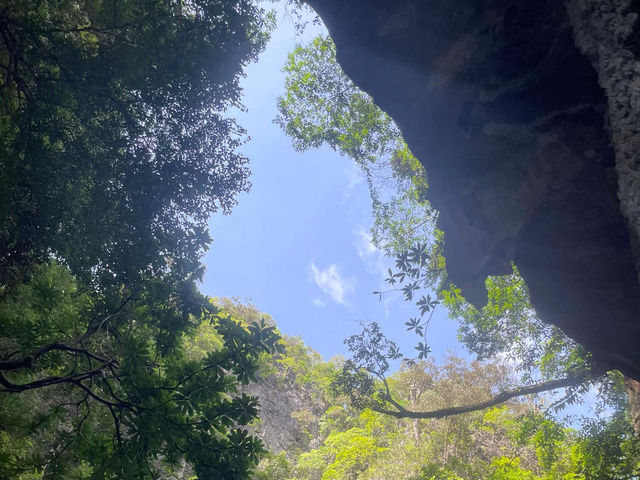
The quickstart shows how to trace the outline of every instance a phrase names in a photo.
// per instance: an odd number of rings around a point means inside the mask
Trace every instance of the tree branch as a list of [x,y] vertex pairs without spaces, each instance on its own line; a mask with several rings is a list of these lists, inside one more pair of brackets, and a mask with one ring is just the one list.
[[[55,342],[41,347],[35,350],[28,356],[18,360],[8,361],[0,361],[0,371],[7,371],[25,368],[31,368],[35,360],[47,353],[53,351],[64,351],[74,353],[81,354],[105,364],[111,363],[109,360],[92,353],[84,349],[75,348],[69,345]],[[80,341],[74,341],[72,344],[78,343]]]
[[101,373],[108,365],[104,364],[96,369],[78,374],[64,377],[53,376],[47,377],[24,384],[16,384],[7,379],[5,376],[0,373],[0,385],[6,388],[0,390],[2,392],[18,393],[23,391],[46,387],[52,385],[66,383],[77,384],[77,382],[88,379]]
[[[523,386],[508,390],[503,390],[491,398],[485,401],[469,405],[445,408],[431,411],[413,411],[407,410],[401,407],[396,410],[385,409],[374,405],[370,407],[376,412],[392,416],[396,418],[429,419],[435,419],[482,410],[501,404],[513,398],[526,395],[534,394],[581,384],[587,380],[583,377],[573,376],[563,378],[544,382],[528,386]],[[394,406],[396,402],[390,401]]]
[[110,360],[103,358],[84,349],[74,347],[80,344],[98,331],[114,317],[119,314],[131,298],[127,298],[114,312],[108,315],[99,322],[92,322],[85,333],[67,344],[55,342],[39,347],[26,357],[16,360],[6,360],[0,361],[0,371],[9,371],[32,367],[34,362],[40,357],[52,351],[64,351],[81,354],[105,364],[113,363]]

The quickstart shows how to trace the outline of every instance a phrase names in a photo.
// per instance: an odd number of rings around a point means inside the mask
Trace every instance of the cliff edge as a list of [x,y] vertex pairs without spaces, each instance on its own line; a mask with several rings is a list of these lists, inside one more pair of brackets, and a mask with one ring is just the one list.
[[484,281],[488,275],[508,274],[514,261],[529,286],[532,302],[541,318],[556,325],[588,348],[605,368],[616,368],[640,381],[640,292],[637,269],[640,264],[640,42],[639,2],[606,0],[476,1],[470,0],[308,0],[326,24],[337,47],[338,60],[351,79],[397,122],[414,154],[425,165],[430,185],[429,199],[440,212],[439,225],[444,232],[449,277],[476,306],[486,300]]

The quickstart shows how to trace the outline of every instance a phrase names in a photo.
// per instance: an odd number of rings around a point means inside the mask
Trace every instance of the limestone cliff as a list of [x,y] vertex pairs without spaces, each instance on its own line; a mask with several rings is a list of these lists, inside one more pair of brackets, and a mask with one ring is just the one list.
[[318,424],[316,420],[324,411],[326,406],[320,398],[320,392],[311,385],[297,382],[294,375],[288,375],[281,370],[277,372],[259,376],[256,382],[243,387],[243,392],[258,397],[260,404],[260,422],[254,427],[256,435],[264,442],[266,448],[272,453],[304,451],[308,449],[317,435]]
[[474,304],[485,302],[484,278],[510,272],[510,262],[515,262],[530,288],[532,301],[540,316],[588,347],[605,368],[618,368],[632,378],[640,379],[640,293],[636,265],[640,265],[640,129],[639,2],[624,0],[542,0],[530,3],[520,0],[307,0],[325,22],[337,46],[338,59],[347,74],[396,120],[411,148],[428,171],[431,203],[440,211],[440,227],[444,230],[449,276]]

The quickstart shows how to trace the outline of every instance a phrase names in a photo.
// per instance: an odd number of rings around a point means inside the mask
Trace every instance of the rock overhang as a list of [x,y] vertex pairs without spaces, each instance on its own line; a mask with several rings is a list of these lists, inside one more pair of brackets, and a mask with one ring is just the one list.
[[[439,213],[439,226],[445,233],[445,252],[449,277],[472,303],[480,305],[486,301],[485,277],[509,273],[514,262],[529,286],[533,305],[542,319],[554,324],[588,348],[605,368],[616,368],[632,378],[640,379],[640,294],[637,271],[638,258],[633,221],[640,213],[619,200],[621,172],[620,146],[616,144],[616,121],[611,114],[611,89],[606,88],[598,58],[578,37],[582,26],[600,15],[600,10],[585,10],[588,0],[562,2],[407,0],[308,0],[326,23],[336,44],[338,59],[346,73],[396,120],[415,156],[425,165],[430,184],[429,199]],[[615,13],[629,15],[622,2],[613,2]]]

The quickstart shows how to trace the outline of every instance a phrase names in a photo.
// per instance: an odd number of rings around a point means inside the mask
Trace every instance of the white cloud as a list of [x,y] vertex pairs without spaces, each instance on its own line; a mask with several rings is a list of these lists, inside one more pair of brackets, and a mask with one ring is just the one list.
[[356,238],[354,242],[357,252],[361,259],[365,260],[374,253],[379,251],[376,246],[372,243],[372,237],[370,233],[366,231],[361,225],[355,232]]
[[[388,270],[391,266],[392,262],[389,258],[385,256],[383,251],[378,248],[373,244],[371,234],[361,226],[354,231],[355,239],[353,243],[356,249],[358,255],[365,265],[366,271],[375,276],[380,283],[381,290],[386,290],[386,286],[384,280],[388,275]],[[392,293],[382,296],[381,303],[384,309],[385,317],[389,317],[393,304],[398,301],[398,296]]]
[[350,281],[341,276],[337,265],[333,264],[323,270],[318,269],[315,264],[311,263],[311,269],[313,274],[313,278],[316,284],[324,293],[328,295],[337,303],[343,305],[347,305],[346,296],[347,294],[353,292],[354,288]]
[[390,263],[389,259],[385,257],[383,251],[377,248],[372,242],[372,235],[362,227],[360,227],[354,232],[355,236],[354,244],[358,255],[365,264],[366,268],[370,273],[378,275],[384,279],[387,275],[387,270],[389,267]]
[[345,190],[345,199],[350,195],[354,188],[360,184],[364,182],[364,176],[359,166],[354,162],[349,159],[348,166],[343,170],[348,183]]
[[325,307],[325,303],[319,298],[315,298],[312,302],[312,304],[320,308]]

